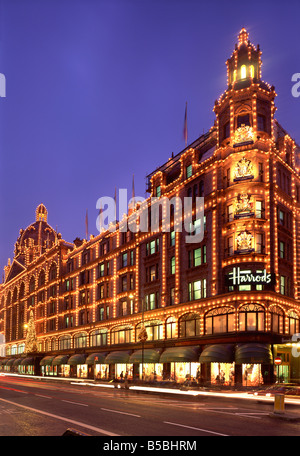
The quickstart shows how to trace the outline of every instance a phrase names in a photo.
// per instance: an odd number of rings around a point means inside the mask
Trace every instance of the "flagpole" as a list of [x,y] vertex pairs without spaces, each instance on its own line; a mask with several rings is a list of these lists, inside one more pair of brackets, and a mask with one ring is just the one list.
[[187,101],[186,103],[185,111],[184,124],[184,129],[183,131],[185,143],[185,147],[187,147],[187,138],[188,134],[187,123]]

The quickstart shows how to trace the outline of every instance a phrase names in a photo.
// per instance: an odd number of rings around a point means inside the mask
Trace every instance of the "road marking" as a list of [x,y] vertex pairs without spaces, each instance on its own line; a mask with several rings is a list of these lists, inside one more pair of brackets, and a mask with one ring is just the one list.
[[176,423],[175,423],[164,421],[165,424],[168,424],[185,428],[196,430],[203,432],[209,433],[221,436],[229,436],[226,434],[224,434],[216,432],[203,429],[190,426],[180,424]]
[[45,398],[52,399],[52,397],[44,395],[36,394],[34,395],[40,397]]
[[132,416],[141,418],[140,417],[142,416],[138,415],[129,413],[115,410],[103,408],[100,409],[104,411],[108,411],[110,412],[122,414]]
[[5,386],[0,386],[1,389],[11,390],[12,391],[19,392],[24,394],[28,394],[29,393],[22,390],[19,390],[14,388],[4,387]]
[[106,430],[77,421],[64,417],[36,409],[10,401],[0,398],[0,401],[2,401],[18,407],[24,408],[24,409],[47,416],[52,418],[70,423],[96,432],[104,434],[104,435],[113,436],[119,437],[120,435],[111,432]]
[[73,401],[63,400],[61,401],[65,402],[77,405],[88,407],[88,405],[86,404],[75,402]]

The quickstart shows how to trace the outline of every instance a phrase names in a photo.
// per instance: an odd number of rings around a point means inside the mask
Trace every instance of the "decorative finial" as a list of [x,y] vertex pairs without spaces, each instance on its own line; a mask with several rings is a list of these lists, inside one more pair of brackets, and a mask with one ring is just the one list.
[[239,44],[239,46],[243,44],[247,44],[249,40],[249,34],[245,28],[243,27],[240,32],[238,36]]

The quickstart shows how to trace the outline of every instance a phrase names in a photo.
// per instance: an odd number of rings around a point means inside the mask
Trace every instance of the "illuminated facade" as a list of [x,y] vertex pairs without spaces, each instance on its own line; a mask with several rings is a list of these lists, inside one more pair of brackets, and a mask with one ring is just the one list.
[[[275,119],[275,89],[261,79],[261,50],[250,43],[247,31],[242,28],[233,55],[227,60],[227,89],[214,104],[216,123],[209,131],[148,176],[147,189],[151,197],[205,197],[204,240],[199,244],[185,242],[186,232],[176,232],[176,209],[171,207],[170,230],[145,233],[107,231],[83,241],[65,242],[47,223],[47,210],[42,204],[37,208],[36,221],[20,234],[15,247],[14,260],[5,267],[5,281],[0,287],[0,331],[5,336],[6,353],[2,361],[2,370],[36,373],[41,369],[43,374],[52,375],[111,378],[127,371],[131,378],[140,378],[143,370],[145,379],[184,381],[188,374],[201,382],[252,385],[271,382],[275,380],[296,381],[300,380],[300,363],[291,351],[292,335],[299,332],[300,308],[299,304],[300,252],[297,242],[300,226],[300,188],[298,146]],[[28,322],[30,310],[34,312],[38,352],[24,354],[25,334],[24,325]],[[196,219],[196,208],[194,203],[194,227],[202,222]],[[282,358],[279,366],[274,365],[275,356]]]

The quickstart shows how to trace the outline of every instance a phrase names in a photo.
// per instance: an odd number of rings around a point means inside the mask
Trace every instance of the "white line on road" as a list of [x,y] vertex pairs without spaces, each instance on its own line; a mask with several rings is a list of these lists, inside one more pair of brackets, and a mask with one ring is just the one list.
[[221,436],[228,436],[228,435],[216,432],[203,429],[189,426],[176,423],[175,423],[164,421],[165,424],[168,424],[185,428],[196,430],[203,432],[204,432]]
[[119,437],[119,435],[103,429],[80,422],[67,418],[57,415],[52,414],[44,411],[23,405],[4,399],[0,398],[0,401],[2,401],[18,407],[20,407],[36,413],[40,413],[41,414],[52,418],[70,423],[90,430],[106,435],[111,436],[115,436]]
[[101,410],[106,411],[122,414],[132,416],[141,418],[140,417],[142,416],[138,415],[129,413],[115,410],[103,408],[101,408]]
[[88,405],[86,404],[75,402],[73,401],[63,400],[61,401],[65,402],[77,405],[88,407]]
[[36,394],[34,395],[40,397],[45,398],[52,399],[52,397],[44,395],[38,394]]

